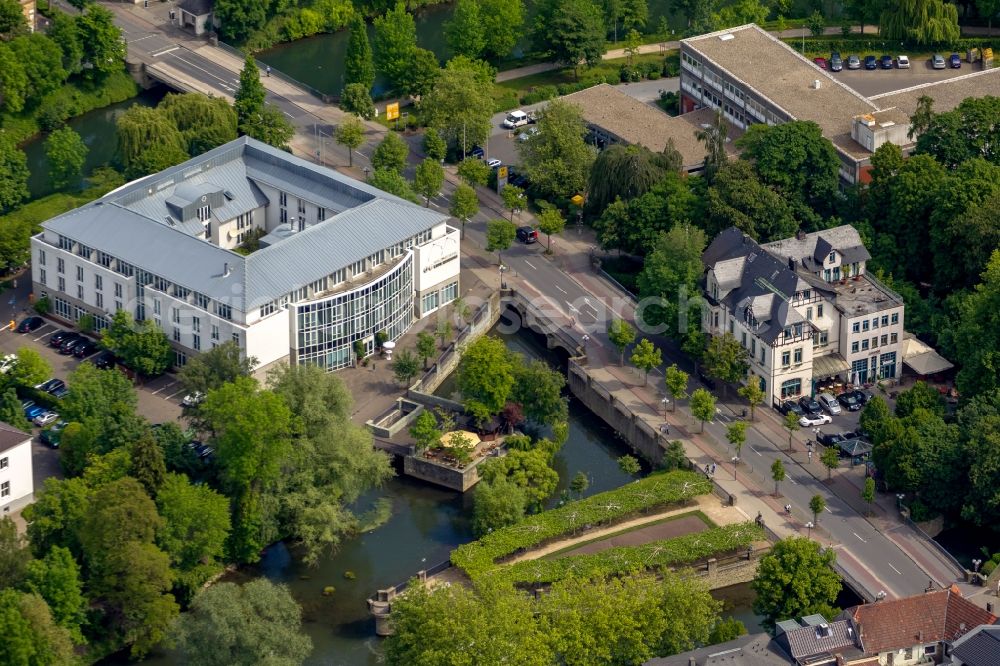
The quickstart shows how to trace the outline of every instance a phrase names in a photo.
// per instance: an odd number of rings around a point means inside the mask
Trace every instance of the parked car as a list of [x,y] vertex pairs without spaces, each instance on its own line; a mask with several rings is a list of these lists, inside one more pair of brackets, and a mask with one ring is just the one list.
[[816,414],[809,414],[805,415],[798,420],[801,427],[806,427],[821,426],[832,422],[832,417],[827,414],[820,413]]
[[846,441],[847,437],[842,434],[828,434],[820,432],[817,436],[819,443],[825,446],[834,446],[842,441]]
[[97,342],[89,339],[85,339],[73,348],[73,355],[78,358],[84,358],[91,355],[99,349],[99,346]]
[[185,395],[182,400],[182,405],[185,407],[194,407],[202,403],[205,398],[205,393],[198,391],[193,392],[193,393]]
[[812,415],[821,413],[822,409],[821,405],[814,399],[808,396],[803,396],[799,401],[799,403],[806,415]]
[[65,387],[65,382],[62,380],[57,378],[53,378],[35,386],[35,388],[44,392],[49,393],[59,388]]
[[858,400],[862,407],[868,403],[872,397],[870,393],[864,390],[860,389],[856,389],[850,392]]
[[893,58],[889,55],[883,55],[879,60],[880,67],[883,69],[893,69]]
[[25,414],[27,414],[28,410],[35,406],[35,402],[32,400],[25,400],[21,402],[21,407]]
[[864,66],[866,70],[875,70],[878,66],[878,62],[876,56],[870,55],[865,57],[864,62]]
[[99,353],[89,360],[99,369],[109,369],[114,367],[116,362],[116,356],[110,351],[106,350]]
[[829,67],[831,71],[836,72],[842,71],[843,67],[843,61],[839,53],[840,52],[832,52],[829,61]]
[[805,413],[799,403],[792,400],[786,400],[778,406],[778,411],[783,414],[793,413],[798,416],[802,417]]
[[58,388],[51,391],[50,393],[54,398],[61,399],[68,395],[69,391],[68,387],[64,386]]
[[485,157],[485,152],[483,148],[478,146],[473,146],[468,154],[471,158],[482,159]]
[[910,62],[907,55],[897,55],[897,67],[900,69],[910,69]]
[[538,238],[538,231],[530,226],[521,226],[516,231],[516,236],[518,241],[525,244],[531,244],[537,242]]
[[59,348],[60,354],[67,355],[72,355],[76,347],[88,341],[89,340],[81,335],[78,335],[72,338],[68,338],[63,341]]
[[861,67],[861,62],[860,58],[856,55],[849,55],[847,61],[847,69],[851,70],[860,69]]
[[849,411],[858,411],[862,408],[862,404],[852,392],[848,392],[838,395],[837,399],[843,408]]
[[62,430],[69,424],[65,421],[58,421],[49,428],[42,431],[40,435],[40,442],[52,448],[59,448]]
[[46,410],[34,417],[33,422],[36,426],[43,427],[58,420],[59,416],[56,412]]
[[26,333],[34,331],[41,327],[45,323],[41,316],[31,316],[22,320],[18,325],[16,329],[18,333]]
[[932,57],[931,62],[933,69],[946,69],[946,64],[943,55],[939,54],[934,54]]
[[522,189],[527,189],[530,183],[527,177],[522,173],[510,170],[508,174],[508,178],[507,180],[508,184],[513,185]]
[[77,337],[80,337],[80,334],[73,331],[65,330],[60,330],[50,335],[48,342],[49,346],[59,348],[65,340]]
[[494,169],[498,168],[502,165],[502,161],[496,158],[490,158],[487,162],[487,164],[490,168]]
[[509,112],[501,124],[503,128],[510,129],[514,129],[529,124],[528,115],[523,111],[519,109]]
[[714,390],[716,387],[716,383],[714,379],[707,374],[701,366],[699,366],[697,372],[698,377],[703,384],[710,390]]
[[951,68],[957,69],[961,68],[961,59],[958,53],[952,53],[949,58],[949,64]]
[[40,405],[33,405],[25,410],[25,416],[30,420],[34,420],[34,418],[48,410],[44,407]]
[[822,393],[817,396],[817,400],[824,409],[831,415],[837,415],[841,413],[840,405],[834,396],[828,393]]
[[817,57],[812,60],[816,66],[823,70],[828,70],[827,60],[822,57]]

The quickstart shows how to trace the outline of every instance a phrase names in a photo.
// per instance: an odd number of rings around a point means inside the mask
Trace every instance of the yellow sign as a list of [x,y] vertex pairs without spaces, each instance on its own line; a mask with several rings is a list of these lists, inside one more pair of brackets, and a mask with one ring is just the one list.
[[394,120],[399,118],[399,103],[397,102],[395,103],[391,103],[386,106],[386,120]]
[[497,176],[498,180],[502,180],[507,179],[508,175],[508,166],[499,166]]
[[584,197],[578,193],[577,195],[572,196],[571,201],[574,205],[582,207],[584,203]]

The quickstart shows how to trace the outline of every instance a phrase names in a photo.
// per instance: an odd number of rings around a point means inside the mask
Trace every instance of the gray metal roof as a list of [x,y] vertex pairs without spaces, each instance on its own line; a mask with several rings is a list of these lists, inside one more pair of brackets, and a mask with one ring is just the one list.
[[823,269],[823,260],[831,250],[835,250],[842,255],[843,263],[866,261],[871,258],[857,230],[852,225],[842,225],[837,227],[767,243],[762,246],[765,250],[779,257],[792,259],[795,263],[799,263],[810,272],[816,273]]
[[[796,659],[840,650],[842,648],[856,646],[856,634],[848,621],[842,620],[836,622],[812,624],[785,632],[791,656]],[[807,618],[802,618],[805,623]]]
[[953,656],[957,658],[966,666],[995,666],[1000,663],[1000,626],[990,625],[982,625],[955,641],[952,651]]
[[645,662],[643,666],[715,666],[783,666],[796,663],[788,658],[779,642],[765,633],[759,633],[742,636],[728,642],[699,648],[667,657],[655,658]]
[[[447,220],[448,216],[413,204],[331,170],[313,164],[247,137],[242,137],[184,163],[123,186],[96,201],[42,223],[43,228],[105,252],[163,278],[245,311],[280,297]],[[248,210],[267,201],[253,181],[257,178],[292,193],[301,190],[303,197],[337,215],[247,257],[215,245],[197,235],[201,222],[168,224],[168,201],[172,196],[181,201],[207,189],[231,191],[233,210]]]

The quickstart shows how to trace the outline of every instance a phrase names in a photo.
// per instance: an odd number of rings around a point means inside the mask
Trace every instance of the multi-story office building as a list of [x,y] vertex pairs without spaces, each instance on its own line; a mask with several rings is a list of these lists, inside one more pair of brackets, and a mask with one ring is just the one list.
[[822,69],[786,44],[755,25],[750,24],[681,40],[680,94],[682,115],[703,108],[719,109],[732,126],[742,130],[755,123],[774,125],[796,120],[814,121],[833,144],[841,161],[840,176],[847,183],[866,182],[872,153],[885,142],[892,142],[909,151],[914,143],[909,136],[910,120],[922,95],[934,98],[934,112],[950,111],[966,98],[1000,94],[1000,69],[990,69],[911,86],[901,90],[865,96],[840,80],[837,74]]
[[55,316],[72,323],[85,314],[93,315],[98,329],[106,327],[114,311],[127,310],[138,320],[152,320],[165,331],[175,350],[178,366],[191,355],[232,339],[262,367],[281,360],[314,364],[331,370],[352,364],[354,341],[361,340],[370,352],[379,331],[395,341],[414,322],[457,298],[459,291],[459,231],[448,224],[448,216],[403,200],[331,170],[317,166],[245,136],[177,166],[130,183],[89,204],[42,223],[42,232],[31,239],[33,288],[36,296],[50,299]]
[[702,314],[703,330],[713,335],[729,333],[748,350],[751,373],[760,379],[761,386],[774,402],[814,393],[817,381],[836,377],[856,385],[888,378],[901,376],[904,306],[902,299],[865,270],[869,255],[854,227],[844,226],[761,245],[734,227],[719,234],[704,252],[706,306]]

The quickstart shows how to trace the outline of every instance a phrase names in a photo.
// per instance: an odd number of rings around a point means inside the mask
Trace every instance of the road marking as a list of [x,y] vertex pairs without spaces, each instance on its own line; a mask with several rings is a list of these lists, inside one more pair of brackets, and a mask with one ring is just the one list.
[[864,543],[866,543],[866,540],[859,536],[856,532],[852,532],[853,535],[855,536]]
[[758,456],[762,456],[762,454],[753,447],[751,446],[749,446],[750,450],[757,454]]
[[152,392],[152,395],[156,395],[158,394],[166,389],[171,388],[177,385],[177,382],[172,382]]
[[[157,52],[151,54],[152,57],[158,57],[166,54],[172,52],[181,48],[182,47],[176,45],[161,51]],[[137,39],[132,41],[138,41]]]
[[568,292],[557,285],[554,286],[561,292],[565,294],[568,294]]
[[294,116],[290,113],[286,111],[284,111],[282,112],[290,118],[294,118]]
[[536,270],[536,267],[528,261],[524,259],[524,263],[534,270]]
[[901,575],[903,574],[890,563],[888,563],[888,567],[889,565],[897,574]]
[[788,479],[793,485],[797,485],[797,482],[792,477],[788,477]]

